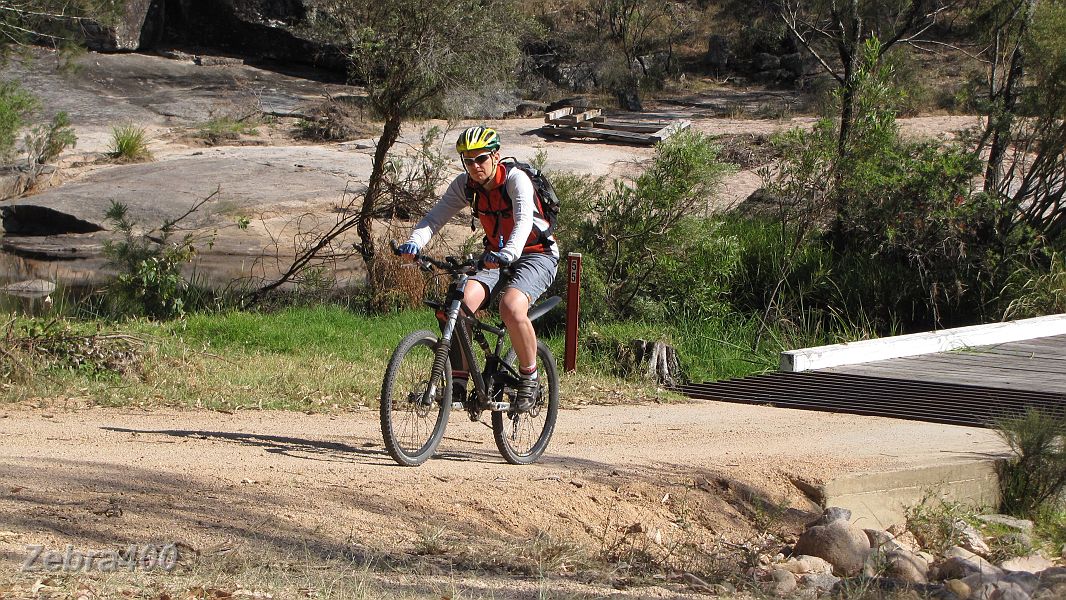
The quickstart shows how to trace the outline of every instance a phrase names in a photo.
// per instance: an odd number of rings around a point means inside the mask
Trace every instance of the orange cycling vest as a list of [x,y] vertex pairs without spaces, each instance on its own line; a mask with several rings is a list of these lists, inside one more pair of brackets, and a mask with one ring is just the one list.
[[[481,225],[486,233],[484,244],[487,250],[500,251],[510,237],[515,225],[513,210],[513,204],[506,191],[507,167],[500,162],[494,177],[495,188],[487,191],[480,185],[471,181],[468,175],[466,191],[467,200],[473,210],[473,216]],[[535,223],[523,249],[523,253],[548,253],[555,242],[551,239],[551,226],[544,232]],[[534,190],[534,217],[546,221],[540,197]],[[471,220],[471,230],[476,232],[476,222]]]

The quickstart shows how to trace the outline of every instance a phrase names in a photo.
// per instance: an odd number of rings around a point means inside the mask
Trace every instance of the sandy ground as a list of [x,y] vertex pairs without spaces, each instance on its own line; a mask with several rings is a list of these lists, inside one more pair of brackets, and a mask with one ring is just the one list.
[[529,467],[508,466],[497,454],[489,429],[455,411],[438,454],[419,469],[395,466],[381,445],[376,411],[308,415],[288,412],[209,412],[91,408],[72,411],[11,407],[0,410],[0,568],[12,571],[27,556],[27,546],[98,548],[171,541],[198,553],[242,544],[280,555],[299,548],[324,559],[352,551],[405,556],[416,552],[430,530],[437,527],[452,547],[504,544],[514,548],[544,532],[589,548],[602,547],[604,534],[634,528],[663,546],[683,539],[703,543],[719,538],[741,542],[757,534],[758,507],[781,507],[794,526],[819,510],[790,483],[795,477],[821,482],[844,474],[987,456],[1003,449],[991,431],[906,421],[709,402],[671,405],[600,406],[561,411],[556,434],[543,460]]

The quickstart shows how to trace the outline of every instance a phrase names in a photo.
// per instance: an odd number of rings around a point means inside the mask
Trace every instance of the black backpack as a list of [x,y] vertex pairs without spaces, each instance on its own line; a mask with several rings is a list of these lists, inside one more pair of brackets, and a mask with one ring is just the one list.
[[512,157],[506,157],[500,162],[508,168],[517,168],[527,174],[532,181],[536,196],[539,200],[544,213],[543,217],[548,221],[550,228],[553,229],[560,211],[560,200],[551,183],[543,172],[528,163],[521,162]]

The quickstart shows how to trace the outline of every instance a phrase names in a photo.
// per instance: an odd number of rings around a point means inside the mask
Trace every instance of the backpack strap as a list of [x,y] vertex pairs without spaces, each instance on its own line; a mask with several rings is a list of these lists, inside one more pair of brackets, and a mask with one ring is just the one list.
[[[549,224],[547,228],[542,230],[534,224],[534,228],[538,233],[538,241],[546,251],[556,242],[550,238],[554,232],[554,222],[544,214],[543,207],[543,202],[533,177],[530,172],[522,167],[522,163],[519,163],[515,157],[506,157],[500,160],[507,168],[516,168],[526,173],[533,185],[534,197],[534,216]],[[507,192],[506,185],[501,186],[501,194],[508,204],[513,206],[513,202]]]

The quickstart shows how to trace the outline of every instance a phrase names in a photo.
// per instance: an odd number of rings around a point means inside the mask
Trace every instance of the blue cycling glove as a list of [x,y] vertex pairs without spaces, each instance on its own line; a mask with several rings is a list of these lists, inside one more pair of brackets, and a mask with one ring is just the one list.
[[501,254],[493,251],[487,251],[481,255],[478,265],[479,269],[505,267],[509,265],[510,261]]
[[396,251],[398,255],[417,255],[420,249],[418,245],[412,242],[406,242],[399,246]]

